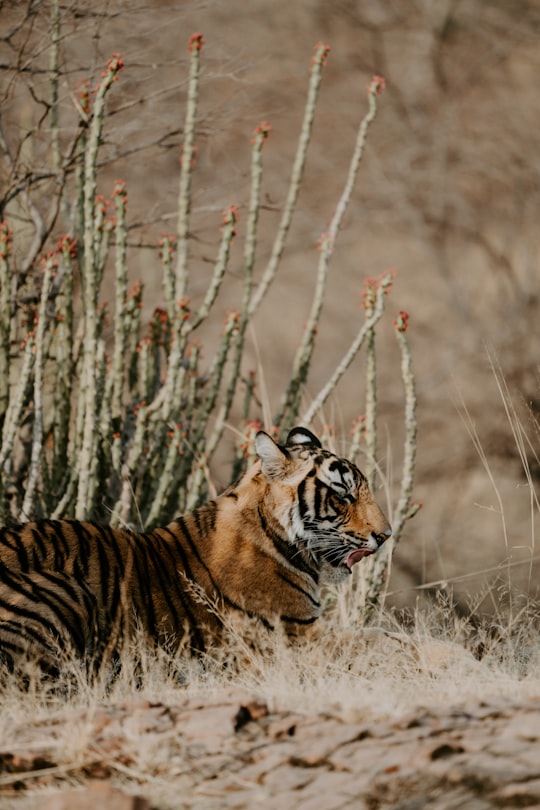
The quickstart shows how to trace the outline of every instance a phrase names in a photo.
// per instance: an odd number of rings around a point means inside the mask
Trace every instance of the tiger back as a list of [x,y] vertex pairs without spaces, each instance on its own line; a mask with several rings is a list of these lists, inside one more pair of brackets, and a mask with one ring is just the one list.
[[291,636],[301,636],[321,614],[321,586],[347,580],[354,565],[377,550],[391,534],[390,525],[371,495],[365,477],[354,464],[323,449],[317,437],[305,428],[294,428],[282,446],[261,430],[255,440],[258,460],[236,484],[195,511],[151,532],[139,533],[71,520],[44,520],[0,531],[0,660],[12,670],[21,656],[34,655],[45,670],[54,671],[58,649],[69,649],[96,668],[117,654],[140,630],[150,643],[166,645],[170,649],[201,653],[220,641],[228,617],[248,615],[272,629],[280,623]]

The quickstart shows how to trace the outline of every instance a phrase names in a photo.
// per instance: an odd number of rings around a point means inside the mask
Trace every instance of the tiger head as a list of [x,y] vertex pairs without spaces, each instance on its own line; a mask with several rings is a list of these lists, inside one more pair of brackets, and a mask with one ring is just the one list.
[[391,526],[371,494],[366,478],[353,463],[324,449],[316,436],[304,427],[295,427],[288,435],[285,445],[278,445],[267,433],[260,431],[256,437],[255,444],[266,486],[265,500],[271,502],[272,512],[292,547],[291,562],[296,554],[308,559],[319,572],[324,581],[336,583],[346,580],[355,564],[378,550],[391,535]]

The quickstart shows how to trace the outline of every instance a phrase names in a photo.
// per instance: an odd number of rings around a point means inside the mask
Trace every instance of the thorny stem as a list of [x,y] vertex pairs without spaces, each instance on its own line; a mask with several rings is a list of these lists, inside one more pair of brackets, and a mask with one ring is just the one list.
[[321,81],[322,72],[327,60],[329,48],[320,42],[316,47],[313,59],[303,120],[286,201],[273,245],[270,258],[261,279],[250,303],[248,314],[250,318],[255,313],[269,288],[277,272],[285,246],[288,233],[296,206],[303,176],[305,163],[312,132],[315,113]]
[[152,503],[150,511],[145,521],[145,526],[149,528],[153,528],[157,522],[172,488],[172,484],[174,480],[176,471],[178,467],[179,451],[178,447],[181,441],[181,430],[179,425],[174,425],[172,434],[159,480],[156,494]]
[[200,52],[204,41],[200,34],[193,34],[189,41],[190,58],[189,65],[188,91],[180,173],[178,204],[177,246],[177,256],[175,290],[175,299],[184,298],[187,293],[189,246],[189,222],[191,203],[191,183],[194,157],[195,153],[195,129],[198,101],[200,66]]
[[47,321],[47,307],[53,279],[57,264],[55,256],[50,256],[45,261],[40,302],[38,311],[35,344],[36,348],[34,366],[33,395],[33,404],[34,408],[32,442],[29,473],[20,517],[21,521],[28,520],[34,509],[35,500],[42,453],[44,428],[43,411],[43,391],[46,344],[45,336]]
[[120,496],[111,513],[110,524],[113,528],[130,523],[131,510],[134,492],[132,486],[132,479],[135,471],[143,454],[144,448],[144,443],[147,427],[147,411],[146,406],[142,405],[138,410],[134,434],[128,457],[122,469],[122,484]]
[[338,203],[327,232],[320,238],[320,257],[318,266],[316,287],[310,314],[299,346],[295,357],[288,387],[283,397],[276,423],[284,427],[290,426],[298,409],[302,387],[306,381],[313,351],[317,327],[323,302],[329,263],[334,250],[336,239],[342,223],[345,212],[350,201],[356,178],[362,158],[369,126],[375,118],[377,110],[376,98],[379,91],[372,81],[368,91],[369,108],[360,125],[344,189]]
[[25,396],[29,386],[34,363],[35,343],[35,335],[31,332],[26,337],[23,361],[18,378],[18,383],[9,405],[3,427],[2,438],[2,446],[0,452],[0,473],[5,471],[7,480],[11,466],[13,448],[25,400]]
[[257,229],[260,206],[260,200],[263,171],[263,165],[262,154],[264,145],[270,134],[271,126],[263,121],[255,130],[253,137],[253,145],[251,153],[251,186],[246,229],[244,257],[244,300],[242,309],[248,316],[252,285],[252,279],[255,260],[257,240]]
[[[198,428],[197,439],[201,439],[216,404],[231,343],[237,335],[239,317],[237,313],[230,313],[227,319],[224,334],[208,382],[209,393],[205,406],[202,410],[202,418]],[[231,372],[229,385],[217,415],[213,429],[205,442],[204,464],[197,467],[189,487],[185,506],[187,510],[193,509],[197,504],[200,498],[203,479],[202,473],[218,446],[231,405],[233,392],[236,388],[237,378],[233,377],[233,372]]]
[[[236,382],[230,374],[228,387],[215,419],[214,425],[205,443],[205,459],[209,461],[217,449],[230,408]],[[230,313],[227,319],[226,325],[219,352],[217,356],[212,375],[213,384],[212,389],[217,396],[233,335],[237,332],[238,324],[238,313]],[[195,500],[193,485],[189,490]],[[197,496],[201,493],[196,491]]]
[[12,233],[7,223],[3,222],[0,225],[0,431],[1,431],[8,407],[9,397],[10,363],[11,304],[10,299],[10,277],[9,256],[11,251]]
[[203,302],[199,310],[194,317],[192,321],[186,321],[184,326],[183,333],[186,337],[191,332],[198,328],[203,321],[207,318],[214,303],[217,297],[228,265],[231,245],[236,233],[236,224],[238,220],[238,213],[235,206],[231,206],[224,212],[223,221],[222,236],[212,278],[208,288]]
[[[157,522],[172,493],[173,487],[177,481],[183,479],[182,470],[185,463],[185,456],[179,461],[179,454],[181,439],[181,424],[173,422],[168,428],[172,428],[172,437],[169,431],[169,444],[165,451],[165,459],[163,469],[157,482],[156,493],[151,502],[149,513],[145,520],[145,526],[153,527]],[[188,382],[188,389],[183,410],[192,421],[195,432],[203,420],[199,418],[197,411],[196,393],[197,385],[197,369],[199,358],[199,349],[197,345],[192,345],[188,368],[183,368],[181,378],[183,383],[187,376]],[[170,413],[173,420],[180,418],[181,412],[178,406]],[[178,386],[178,397],[181,397],[181,387]],[[191,454],[189,454],[189,463],[191,463]],[[195,443],[195,438],[191,439]]]
[[373,331],[376,324],[382,316],[384,308],[384,296],[393,282],[393,277],[389,274],[384,276],[377,291],[376,301],[372,312],[366,318],[349,348],[337,366],[334,372],[326,384],[315,397],[307,410],[302,417],[301,421],[305,424],[310,424],[318,411],[322,408],[357,355],[368,335]]
[[404,318],[405,314],[401,312],[394,323],[396,337],[401,350],[401,371],[405,394],[405,411],[404,415],[405,427],[405,433],[404,456],[399,500],[393,516],[393,532],[392,539],[394,547],[398,544],[406,521],[410,519],[416,512],[419,506],[415,504],[411,505],[411,496],[413,490],[416,458],[417,430],[416,408],[417,404],[414,374],[412,364],[412,356],[406,334],[408,316]]
[[52,166],[54,171],[59,172],[61,168],[61,156],[59,140],[59,128],[58,105],[59,96],[58,92],[59,76],[59,51],[60,29],[60,17],[59,4],[58,0],[51,0],[51,33],[50,66],[51,80],[50,125],[52,156]]
[[[191,488],[188,504],[195,504],[200,494],[200,489],[206,464],[212,457],[217,448],[230,412],[238,384],[246,331],[250,316],[249,311],[253,279],[253,270],[256,251],[258,215],[260,208],[260,199],[262,180],[262,150],[272,128],[264,121],[256,129],[254,133],[251,166],[251,188],[246,231],[244,258],[244,278],[242,304],[239,316],[230,318],[225,333],[226,338],[235,330],[235,337],[233,345],[233,354],[229,376],[229,382],[219,410],[213,430],[208,439],[205,454],[205,465],[199,467],[195,479],[195,485]],[[224,357],[223,364],[218,364],[218,368],[223,369],[225,361]]]
[[115,233],[116,239],[114,340],[112,367],[113,378],[110,410],[111,414],[111,426],[114,436],[120,432],[122,416],[122,401],[125,379],[125,360],[128,334],[126,306],[127,292],[127,267],[126,260],[127,238],[126,216],[127,196],[123,182],[117,181],[114,194],[116,217]]
[[[375,331],[373,327],[367,332],[366,361],[366,368],[365,425],[366,459],[364,470],[370,488],[373,492],[375,485],[377,449],[377,375],[375,341]],[[373,301],[369,301],[366,311],[368,315],[373,309]]]
[[414,483],[417,429],[415,381],[409,344],[405,333],[408,325],[408,314],[400,312],[394,323],[396,337],[401,351],[401,371],[405,395],[405,431],[404,456],[399,499],[392,518],[392,537],[384,545],[380,552],[371,559],[369,569],[369,576],[367,580],[366,605],[369,612],[383,603],[384,599],[382,595],[386,589],[393,551],[400,540],[406,521],[412,518],[421,506],[410,502]]
[[160,243],[160,254],[163,271],[163,288],[166,308],[170,322],[174,320],[175,301],[175,276],[172,268],[172,264],[175,247],[175,243],[171,236],[164,234]]
[[61,266],[60,275],[62,280],[58,300],[58,307],[56,315],[56,376],[54,398],[53,445],[52,479],[56,487],[66,475],[67,469],[71,405],[71,392],[73,380],[73,261],[76,255],[75,242],[67,237],[63,237],[60,241]]
[[85,156],[84,203],[84,220],[83,299],[85,322],[82,379],[80,408],[84,410],[84,420],[82,442],[79,463],[79,477],[75,515],[78,520],[87,516],[90,506],[89,500],[91,481],[91,469],[96,443],[96,417],[97,411],[95,373],[97,350],[98,328],[97,298],[98,294],[98,271],[96,252],[94,223],[96,188],[96,171],[97,157],[103,125],[106,95],[124,64],[116,55],[110,60],[102,81],[99,85],[95,96],[93,113]]
[[221,240],[212,280],[202,305],[191,324],[189,320],[189,299],[179,299],[177,306],[177,314],[173,321],[175,327],[168,365],[167,376],[164,384],[147,411],[148,418],[154,420],[158,414],[163,425],[169,422],[175,406],[180,400],[185,371],[184,352],[188,336],[208,315],[217,295],[227,267],[230,254],[230,247],[236,232],[237,210],[232,205],[224,214]]

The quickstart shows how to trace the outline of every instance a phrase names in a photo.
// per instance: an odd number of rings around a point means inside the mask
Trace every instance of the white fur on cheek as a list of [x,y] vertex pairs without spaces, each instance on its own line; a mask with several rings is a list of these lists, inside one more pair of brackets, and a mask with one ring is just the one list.
[[303,523],[299,515],[298,504],[294,503],[292,507],[285,505],[280,509],[276,509],[275,516],[280,524],[286,531],[289,541],[293,544],[298,537],[304,537],[305,533]]
[[367,538],[367,542],[366,547],[371,550],[373,551],[377,551],[378,547],[379,547],[373,533],[370,533],[369,537]]
[[295,537],[303,537],[305,532],[304,531],[304,526],[298,511],[297,505],[295,503],[292,516],[292,529]]

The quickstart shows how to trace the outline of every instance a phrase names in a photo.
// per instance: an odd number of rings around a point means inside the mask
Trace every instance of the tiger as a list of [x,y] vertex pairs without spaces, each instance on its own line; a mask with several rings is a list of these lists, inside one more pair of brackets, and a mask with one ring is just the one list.
[[391,534],[389,522],[373,498],[366,478],[354,463],[323,448],[320,439],[307,428],[294,427],[281,445],[262,429],[255,436],[256,460],[243,476],[220,495],[164,526],[145,533],[68,519],[45,519],[0,531],[0,661],[12,671],[19,657],[34,652],[44,671],[54,671],[56,649],[65,645],[98,670],[107,656],[121,655],[122,647],[140,630],[149,643],[191,655],[204,655],[209,648],[222,642],[227,616],[244,615],[272,631],[279,626],[289,638],[302,638],[321,615],[323,588],[346,581],[357,563],[378,551]]

